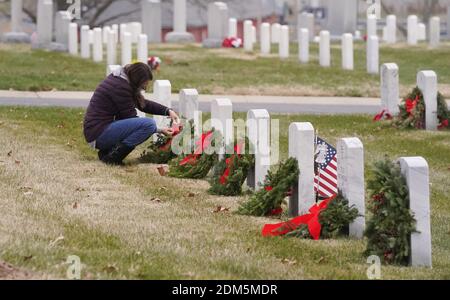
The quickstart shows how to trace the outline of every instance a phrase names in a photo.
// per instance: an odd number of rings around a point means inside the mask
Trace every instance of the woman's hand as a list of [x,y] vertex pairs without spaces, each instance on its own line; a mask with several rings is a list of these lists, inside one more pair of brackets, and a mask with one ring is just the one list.
[[172,110],[169,110],[169,115],[172,120],[174,124],[179,125],[181,123],[180,120],[180,119],[176,112]]
[[163,128],[162,130],[161,128],[161,133],[162,133],[167,136],[172,137],[174,134],[174,130],[171,128]]

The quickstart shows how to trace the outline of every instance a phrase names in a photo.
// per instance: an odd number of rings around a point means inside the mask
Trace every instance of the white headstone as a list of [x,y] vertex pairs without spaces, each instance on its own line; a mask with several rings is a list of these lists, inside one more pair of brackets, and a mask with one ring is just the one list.
[[49,45],[52,41],[53,33],[53,0],[39,0],[37,10],[37,47],[45,47]]
[[257,33],[256,26],[252,25],[252,40],[253,44],[257,43]]
[[354,68],[354,52],[353,39],[353,35],[349,33],[347,33],[342,35],[342,68],[345,70],[353,70]]
[[122,38],[123,38],[121,46],[121,62],[122,66],[132,63],[132,46],[131,35],[129,32],[125,32],[124,34],[123,32]]
[[366,54],[367,62],[367,72],[370,74],[379,74],[379,40],[377,36],[369,36],[367,42],[367,56]]
[[129,31],[131,33],[132,43],[136,44],[138,43],[139,35],[142,34],[142,24],[139,22],[133,22],[128,25]]
[[361,216],[356,218],[349,226],[349,235],[360,239],[363,238],[365,227],[365,193],[364,170],[364,148],[362,142],[357,138],[343,138],[338,141],[337,150],[338,174],[338,186],[344,198],[348,200],[348,204],[350,207],[355,206]]
[[94,62],[99,62],[103,61],[103,42],[102,29],[100,28],[94,28],[93,32],[94,32],[93,54],[93,58]]
[[432,246],[431,241],[430,206],[429,167],[427,161],[422,157],[403,157],[399,159],[401,167],[402,173],[406,180],[409,190],[409,203],[410,209],[416,221],[416,232],[411,234],[411,251],[410,264],[414,267],[432,267]]
[[382,110],[386,110],[393,116],[399,114],[399,70],[398,66],[394,63],[387,63],[382,65],[381,70],[381,100]]
[[309,33],[309,40],[312,41],[314,37],[315,30],[315,21],[314,14],[305,12],[304,12],[298,15],[298,28],[299,30],[303,29],[307,29]]
[[328,5],[328,24],[327,28],[333,36],[341,36],[342,34],[355,31],[357,26],[358,6],[358,0],[341,0],[337,1],[327,1]]
[[[171,107],[172,106],[171,99],[171,84],[169,80],[157,80],[154,82],[153,89],[153,95],[154,101],[167,107]],[[170,125],[170,121],[168,118],[161,116],[154,116],[158,129],[159,128],[169,127]]]
[[253,50],[253,24],[251,20],[248,20],[244,21],[244,50],[247,52],[252,52]]
[[227,98],[216,98],[211,103],[211,127],[221,133],[222,137],[222,144],[218,153],[223,159],[223,155],[227,153],[226,152],[227,146],[231,145],[234,141],[234,134],[233,113],[233,109],[231,100]]
[[194,120],[195,132],[196,136],[199,136],[201,131],[199,104],[198,101],[198,91],[195,89],[181,89],[179,97],[179,111],[182,116],[189,120]]
[[309,208],[315,203],[314,178],[315,176],[314,167],[314,152],[315,154],[314,144],[315,134],[314,129],[311,123],[292,123],[289,128],[289,156],[297,159],[299,164],[300,172],[298,184],[294,189],[293,194],[289,202],[289,214],[292,216],[302,215],[308,213]]
[[111,26],[111,30],[114,32],[115,38],[115,43],[118,44],[119,42],[119,26],[118,24],[114,24]]
[[238,35],[237,24],[237,19],[233,18],[230,18],[228,22],[228,37],[235,37],[235,39]]
[[423,95],[425,104],[425,124],[426,130],[434,131],[437,130],[438,125],[437,104],[437,92],[438,94],[437,85],[437,74],[433,71],[422,71],[417,74],[417,85],[421,91]]
[[447,38],[450,39],[450,5],[448,6],[447,7]]
[[409,15],[407,21],[407,43],[410,45],[416,45],[418,41],[418,20],[417,16],[413,15]]
[[385,41],[389,44],[395,44],[397,41],[396,33],[397,31],[397,19],[395,15],[388,15],[386,19],[386,39]]
[[69,26],[69,38],[68,43],[69,53],[72,55],[78,55],[78,24],[74,23],[70,23]]
[[423,23],[418,23],[417,28],[417,40],[420,41],[425,41],[427,38],[427,32],[426,25]]
[[271,48],[270,29],[270,24],[268,23],[263,23],[261,26],[261,52],[263,55],[267,55],[271,53]]
[[320,66],[325,67],[330,67],[331,65],[331,59],[330,38],[330,33],[327,31],[321,31],[320,34],[319,50],[320,62]]
[[30,43],[30,36],[24,32],[22,27],[23,9],[23,0],[11,0],[11,32],[6,33],[4,36],[4,41],[11,43]]
[[190,33],[187,32],[187,21],[186,23],[187,13],[186,0],[173,0],[174,9],[173,10],[174,12],[173,17],[174,31],[167,34],[166,37],[166,42],[173,43],[190,43],[195,41],[194,36]]
[[440,18],[438,17],[432,17],[430,20],[430,40],[429,38],[430,47],[434,48],[439,46],[440,42]]
[[273,23],[271,26],[271,42],[275,44],[278,43],[279,43],[280,39],[281,29],[281,25],[277,23]]
[[81,51],[81,57],[86,59],[90,58],[91,54],[91,50],[89,38],[89,32],[90,30],[88,25],[84,25],[82,26],[81,27],[80,35]]
[[308,29],[304,28],[303,28],[299,30],[299,61],[302,63],[308,63],[309,61],[309,34]]
[[11,3],[11,32],[22,32],[22,28],[23,8],[23,1],[21,0],[12,0]]
[[138,54],[137,52],[138,61],[144,63],[148,64],[148,38],[146,34],[141,34],[139,35],[138,44]]
[[108,32],[107,41],[107,64],[110,65],[116,65],[117,63],[117,52],[116,35],[114,31],[113,30],[109,30]]
[[208,38],[203,41],[203,46],[207,48],[219,48],[222,46],[223,40],[227,37],[228,33],[228,20],[229,22],[228,13],[228,7],[226,3],[222,2],[213,2],[208,4]]
[[368,39],[371,36],[377,36],[377,16],[372,14],[367,16],[367,30],[366,34]]
[[125,39],[123,37],[124,33],[129,32],[128,29],[128,25],[126,24],[120,24],[120,34],[119,32],[120,38],[120,43],[123,43],[123,39]]
[[68,33],[69,25],[71,22],[71,18],[72,20],[70,13],[66,11],[58,11],[55,16],[55,22],[54,26],[55,32],[55,37],[56,43],[57,43],[61,44],[68,48]]
[[105,26],[102,28],[103,40],[103,44],[107,45],[108,41],[108,35],[111,30],[112,30],[110,26]]
[[162,40],[162,15],[161,0],[142,0],[141,5],[141,18],[143,33],[147,35],[149,43],[160,43]]
[[287,25],[283,25],[281,28],[280,42],[279,47],[279,56],[281,59],[285,59],[289,58],[289,28]]
[[255,154],[255,163],[254,167],[250,168],[247,180],[247,185],[256,190],[260,189],[270,168],[270,116],[267,110],[263,109],[255,109],[249,111],[247,115],[247,135],[250,145],[250,154]]
[[94,34],[93,30],[89,30],[88,37],[89,35],[89,44],[92,45],[93,45],[94,41]]

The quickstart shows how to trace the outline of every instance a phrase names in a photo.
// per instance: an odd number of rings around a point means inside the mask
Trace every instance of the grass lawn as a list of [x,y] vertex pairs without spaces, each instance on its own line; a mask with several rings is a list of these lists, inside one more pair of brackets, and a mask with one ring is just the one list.
[[[134,153],[124,168],[104,166],[96,160],[96,156],[83,141],[81,130],[83,111],[78,109],[0,107],[0,260],[15,265],[19,279],[25,271],[31,278],[64,278],[68,267],[65,261],[70,254],[79,256],[83,265],[82,278],[179,279],[366,279],[366,258],[362,254],[365,248],[365,241],[346,238],[320,241],[280,238],[262,238],[260,232],[263,224],[278,221],[273,219],[239,216],[233,213],[243,198],[209,196],[206,192],[208,185],[206,181],[178,180],[159,176],[154,165],[138,165],[135,160],[142,149]],[[281,155],[286,158],[288,125],[295,121],[311,121],[325,139],[334,144],[339,137],[356,136],[363,141],[365,148],[366,175],[370,176],[370,164],[386,155],[395,158],[402,156],[424,156],[430,165],[432,224],[433,269],[382,266],[382,279],[450,279],[450,132],[399,131],[371,122],[371,116],[336,116],[272,115],[281,121]],[[212,213],[217,206],[230,207],[230,212]]]
[[[290,50],[292,55],[290,59],[282,61],[277,57],[277,47],[273,48],[271,57],[262,57],[256,54],[245,54],[242,49],[204,49],[196,45],[150,45],[150,55],[160,56],[163,61],[162,70],[156,74],[157,79],[169,79],[173,85],[173,91],[177,92],[183,88],[197,88],[201,94],[232,94],[318,96],[379,96],[379,76],[366,74],[365,43],[355,43],[355,71],[345,71],[341,69],[340,44],[332,44],[332,68],[322,68],[318,67],[318,44],[311,44],[311,62],[303,66],[297,62],[297,45],[292,43]],[[33,91],[48,90],[93,90],[103,78],[106,70],[105,62],[97,64],[89,60],[71,57],[67,54],[31,50],[28,46],[13,46],[0,44],[0,89],[29,90]],[[450,44],[446,43],[440,49],[429,50],[425,44],[414,47],[399,45],[392,47],[382,46],[380,52],[380,63],[395,62],[399,65],[400,71],[401,92],[403,96],[415,85],[417,71],[428,69],[436,71],[440,85],[439,89],[445,96],[450,97],[450,70],[445,63],[450,60]]]

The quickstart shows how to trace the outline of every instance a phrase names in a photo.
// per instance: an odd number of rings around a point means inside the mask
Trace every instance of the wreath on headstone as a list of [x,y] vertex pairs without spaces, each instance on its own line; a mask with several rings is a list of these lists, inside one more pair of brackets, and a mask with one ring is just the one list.
[[186,134],[185,130],[191,130],[189,137],[190,139],[194,134],[193,120],[189,121],[190,126],[186,127],[178,125],[174,125],[172,121],[170,125],[175,133],[172,137],[162,134],[158,134],[156,141],[150,143],[146,150],[143,151],[140,158],[140,162],[144,163],[161,164],[166,164],[177,156],[174,152],[172,148],[172,143],[175,137],[180,136],[182,140],[178,143],[181,144]]
[[196,140],[194,152],[195,153],[182,155],[169,162],[169,171],[168,176],[178,178],[201,179],[206,177],[217,160],[217,151],[218,143],[222,138],[220,132],[213,129],[203,134]]
[[[290,227],[295,229],[287,233],[286,232],[286,237],[293,237],[309,239],[327,239],[336,238],[340,236],[348,236],[349,232],[349,224],[353,222],[359,215],[357,208],[353,206],[349,206],[348,200],[343,197],[340,192],[337,196],[324,200],[318,205],[312,207],[309,214],[296,218],[297,220],[304,219],[298,226]],[[294,218],[291,222],[291,224],[297,225]]]
[[375,163],[373,168],[374,176],[368,182],[368,188],[371,192],[371,198],[368,208],[372,215],[372,217],[367,224],[365,235],[368,239],[367,248],[365,252],[366,255],[377,255],[381,258],[388,264],[408,265],[411,251],[410,238],[411,234],[415,231],[415,220],[409,208],[409,193],[405,178],[402,176],[399,164],[393,162],[387,159]]
[[238,214],[257,216],[264,216],[276,214],[280,212],[282,203],[286,196],[297,181],[300,172],[298,166],[298,161],[294,158],[289,158],[284,162],[280,163],[276,171],[269,171],[266,177],[261,189],[251,195],[247,201],[242,203],[238,209]]
[[[425,129],[425,103],[423,95],[421,91],[418,87],[415,87],[411,93],[407,95],[407,97],[403,99],[399,107],[400,111],[398,115],[394,119],[389,113],[385,111],[374,117],[374,121],[378,121],[384,118],[391,120],[394,126],[403,129],[410,128],[421,129]],[[437,114],[439,122],[438,129],[445,129],[449,127],[450,115],[447,104],[442,94],[438,92],[437,102]]]
[[210,187],[208,191],[209,193],[214,195],[233,196],[242,195],[242,186],[248,175],[249,170],[254,164],[254,155],[249,154],[249,143],[248,138],[237,142],[236,146],[229,145],[228,148],[233,147],[233,154],[226,154],[224,159],[218,161],[218,162],[214,167],[214,173],[210,181]]

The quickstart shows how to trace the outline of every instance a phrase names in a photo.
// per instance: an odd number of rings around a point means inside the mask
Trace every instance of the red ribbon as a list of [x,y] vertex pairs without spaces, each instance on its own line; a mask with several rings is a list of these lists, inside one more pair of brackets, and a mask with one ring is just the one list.
[[178,135],[181,131],[182,130],[182,126],[178,124],[173,124],[172,128],[173,132],[173,133],[172,137],[168,140],[166,144],[165,144],[158,148],[162,151],[167,151],[171,148],[171,144],[173,140],[174,137]]
[[448,127],[449,125],[449,120],[446,119],[445,121],[444,119],[438,127],[438,129],[444,129]]
[[187,156],[178,164],[181,166],[188,165],[186,164],[194,165],[196,164],[198,159],[204,151],[206,147],[210,145],[211,144],[211,140],[213,136],[213,131],[209,131],[209,132],[202,134],[201,138],[196,142],[196,146],[197,146],[193,154]]
[[418,103],[419,99],[419,95],[417,95],[415,99],[416,100],[408,99],[405,102],[405,104],[406,110],[409,115],[412,115],[413,110],[415,109]]
[[276,224],[267,224],[263,227],[262,232],[263,237],[271,236],[282,236],[296,229],[302,225],[307,225],[310,234],[314,240],[318,240],[320,237],[321,229],[321,225],[319,221],[319,216],[322,211],[326,209],[331,201],[335,199],[336,195],[330,198],[323,201],[319,204],[315,204],[309,209],[309,213],[302,216],[297,217],[287,222],[280,223]]
[[388,119],[386,120],[391,120],[393,118],[391,114],[387,111],[389,110],[382,110],[382,112],[381,112],[374,117],[373,121],[376,122],[382,120],[384,118]]
[[238,155],[238,157],[240,157],[242,152],[242,143],[238,143],[234,148],[234,154],[230,157],[226,159],[226,168],[224,172],[219,181],[221,185],[225,185],[227,183],[231,170],[232,165],[233,167],[233,162],[236,155]]

